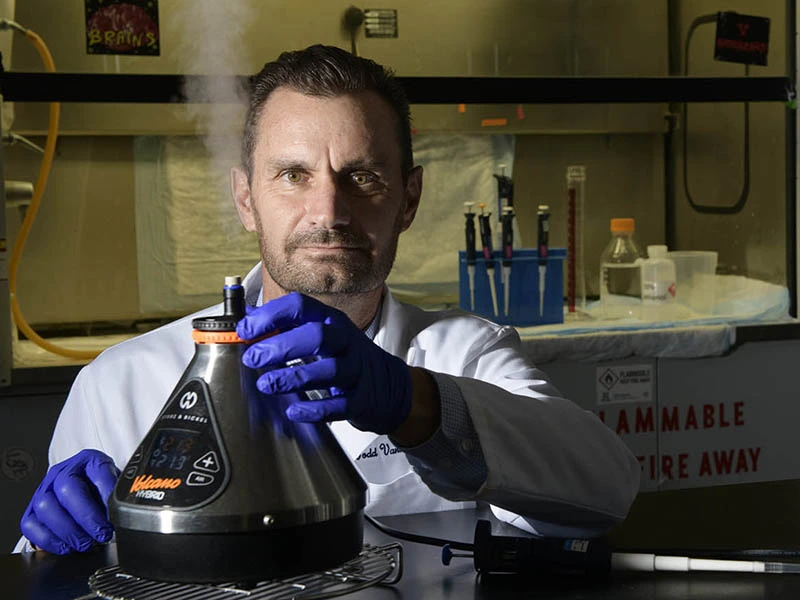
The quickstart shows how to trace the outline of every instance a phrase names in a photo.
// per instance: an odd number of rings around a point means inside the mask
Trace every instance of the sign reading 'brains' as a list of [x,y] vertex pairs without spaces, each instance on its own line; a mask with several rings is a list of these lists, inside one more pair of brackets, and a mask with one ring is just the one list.
[[110,54],[152,56],[159,56],[158,0],[85,0],[86,20],[87,54]]

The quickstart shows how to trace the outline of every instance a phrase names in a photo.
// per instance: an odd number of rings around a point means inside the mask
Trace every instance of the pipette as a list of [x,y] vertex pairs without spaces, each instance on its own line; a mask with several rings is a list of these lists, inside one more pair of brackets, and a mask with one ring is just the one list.
[[490,221],[491,213],[485,213],[485,204],[482,203],[478,205],[482,213],[478,215],[480,232],[486,268],[487,276],[490,288],[494,316],[498,316],[498,309],[496,289],[494,279],[494,265],[492,241],[491,237],[492,235]]
[[474,284],[476,256],[476,236],[474,219],[475,214],[472,210],[474,202],[464,202],[466,212],[464,214],[466,218],[465,225],[465,229],[466,245],[465,254],[469,284],[470,302],[470,310],[474,311],[475,307],[474,296]]
[[[605,538],[585,539],[553,538],[541,538],[492,535],[490,521],[477,520],[473,545],[462,542],[445,544],[442,550],[442,563],[448,566],[453,558],[473,558],[475,570],[481,573],[516,573],[527,574],[545,571],[553,573],[563,572],[573,576],[578,573],[595,575],[616,571],[647,571],[697,572],[702,571],[754,573],[800,573],[800,563],[756,560],[738,560],[747,556],[745,551],[736,559],[708,555],[699,557],[664,555],[646,553],[613,551]],[[469,551],[473,553],[453,553],[452,548]]]
[[537,212],[537,226],[538,242],[537,246],[538,260],[539,284],[539,317],[543,316],[543,308],[545,296],[546,268],[547,270],[548,254],[549,224],[550,210],[548,205],[539,205]]
[[512,264],[513,250],[513,225],[514,211],[512,206],[505,206],[502,210],[502,215],[501,219],[502,225],[502,250],[503,254],[502,261],[502,276],[504,291],[504,315],[508,317],[509,311],[510,283],[510,276]]

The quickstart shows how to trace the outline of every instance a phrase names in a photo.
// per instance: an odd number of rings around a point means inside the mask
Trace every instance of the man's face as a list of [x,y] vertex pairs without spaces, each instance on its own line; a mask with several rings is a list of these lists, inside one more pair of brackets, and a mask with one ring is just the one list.
[[278,88],[267,100],[258,124],[252,161],[253,171],[248,187],[245,174],[235,169],[232,178],[232,188],[239,215],[246,229],[258,233],[262,261],[267,274],[282,291],[298,291],[312,295],[365,293],[383,285],[393,263],[399,234],[411,224],[417,208],[421,189],[421,169],[414,169],[404,184],[394,113],[387,103],[371,92],[327,98],[307,96],[286,88]]

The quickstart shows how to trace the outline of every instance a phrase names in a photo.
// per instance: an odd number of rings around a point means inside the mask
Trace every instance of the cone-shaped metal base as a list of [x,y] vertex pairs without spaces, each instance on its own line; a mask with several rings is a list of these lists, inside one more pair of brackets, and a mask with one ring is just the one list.
[[165,534],[118,528],[116,532],[119,563],[126,572],[143,578],[186,583],[220,583],[231,582],[252,583],[272,579],[280,579],[333,567],[356,557],[363,547],[363,512],[359,512],[345,517],[319,523],[288,528],[248,533],[192,534]]
[[190,583],[254,582],[288,577],[333,567],[356,557],[361,550],[367,486],[326,423],[293,423],[285,415],[288,404],[297,400],[295,395],[263,395],[257,388],[258,371],[243,366],[242,357],[247,345],[235,337],[236,318],[228,312],[221,318],[193,320],[197,335],[195,354],[155,422],[128,461],[109,500],[109,515],[117,533],[117,549],[121,567],[131,574],[148,579]]

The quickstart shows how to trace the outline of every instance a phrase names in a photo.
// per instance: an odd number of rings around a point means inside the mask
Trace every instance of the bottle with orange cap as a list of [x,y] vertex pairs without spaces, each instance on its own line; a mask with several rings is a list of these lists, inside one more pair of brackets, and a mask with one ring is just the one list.
[[631,218],[613,218],[610,222],[611,240],[601,255],[600,266],[600,301],[602,318],[609,319],[640,318],[641,312],[641,253],[635,238],[635,220]]

